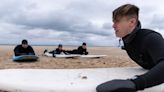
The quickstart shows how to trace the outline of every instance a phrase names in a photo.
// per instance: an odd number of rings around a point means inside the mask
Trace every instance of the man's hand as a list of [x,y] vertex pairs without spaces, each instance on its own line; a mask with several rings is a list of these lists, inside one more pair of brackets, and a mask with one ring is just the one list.
[[113,81],[109,81],[102,84],[98,85],[96,89],[97,91],[98,92],[136,92],[135,88],[135,84],[130,80],[111,80]]

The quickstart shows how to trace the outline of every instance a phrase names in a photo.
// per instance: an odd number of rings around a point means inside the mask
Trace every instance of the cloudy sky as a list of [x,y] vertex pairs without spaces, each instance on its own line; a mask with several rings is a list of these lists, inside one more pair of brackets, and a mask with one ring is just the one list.
[[150,28],[156,30],[164,35],[164,14],[163,10],[164,6],[163,5],[162,0],[105,0],[1,0],[0,7],[0,44],[19,44],[22,39],[28,39],[30,44],[51,45],[56,45],[60,43],[66,45],[78,45],[83,42],[87,42],[89,46],[90,45],[97,46],[118,46],[118,38],[115,37],[114,31],[112,28],[112,22],[111,15],[113,10],[119,6],[128,3],[134,4],[140,7],[140,20],[142,23],[142,27],[146,28]]

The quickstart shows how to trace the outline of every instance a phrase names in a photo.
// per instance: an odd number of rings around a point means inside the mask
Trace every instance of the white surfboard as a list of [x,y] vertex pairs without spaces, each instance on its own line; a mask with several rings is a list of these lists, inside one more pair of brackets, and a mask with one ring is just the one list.
[[[125,79],[133,77],[135,75],[139,75],[144,73],[147,71],[140,68],[132,68],[128,67],[130,68],[104,68],[84,69],[8,69],[0,70],[0,90],[15,92],[96,92],[96,86],[104,82],[114,79]],[[158,86],[156,86],[145,90],[140,92],[164,92],[164,84]]]
[[[59,54],[55,54],[55,56],[54,57],[59,58],[74,58],[79,57],[79,55],[75,55],[69,54],[71,55]],[[53,56],[53,54],[47,52],[45,53],[44,54],[44,55],[49,57],[53,57]]]
[[[86,55],[72,54],[67,55],[63,54],[56,54],[55,57],[60,58],[67,58],[71,57],[69,58],[73,57],[71,58],[75,57],[78,58],[76,57],[85,58],[97,58],[106,57],[108,55]],[[53,54],[47,52],[43,54],[46,56],[54,57],[53,56]]]
[[106,57],[108,55],[80,55],[81,58],[97,58]]

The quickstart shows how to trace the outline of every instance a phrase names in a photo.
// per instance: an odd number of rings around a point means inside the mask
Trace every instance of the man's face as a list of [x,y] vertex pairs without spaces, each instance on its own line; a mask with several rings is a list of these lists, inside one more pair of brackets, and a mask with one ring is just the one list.
[[86,45],[82,45],[82,48],[85,49],[86,49]]
[[59,47],[59,50],[62,50],[62,47]]
[[27,48],[28,46],[28,44],[22,44],[23,49],[24,48]]
[[121,38],[125,36],[131,32],[133,27],[134,27],[134,18],[129,18],[125,16],[126,17],[122,17],[117,20],[114,20],[113,23],[113,27],[115,31],[116,36]]

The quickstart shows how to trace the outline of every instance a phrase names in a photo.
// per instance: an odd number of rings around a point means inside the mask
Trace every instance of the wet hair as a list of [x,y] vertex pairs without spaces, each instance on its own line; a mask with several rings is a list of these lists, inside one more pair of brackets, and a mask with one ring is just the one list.
[[137,6],[130,4],[126,4],[124,5],[123,5],[119,7],[113,11],[113,21],[117,21],[118,20],[124,16],[133,17],[137,19],[138,21],[139,12],[139,8]]
[[25,38],[23,41],[22,39],[22,44],[28,44],[28,42]]

